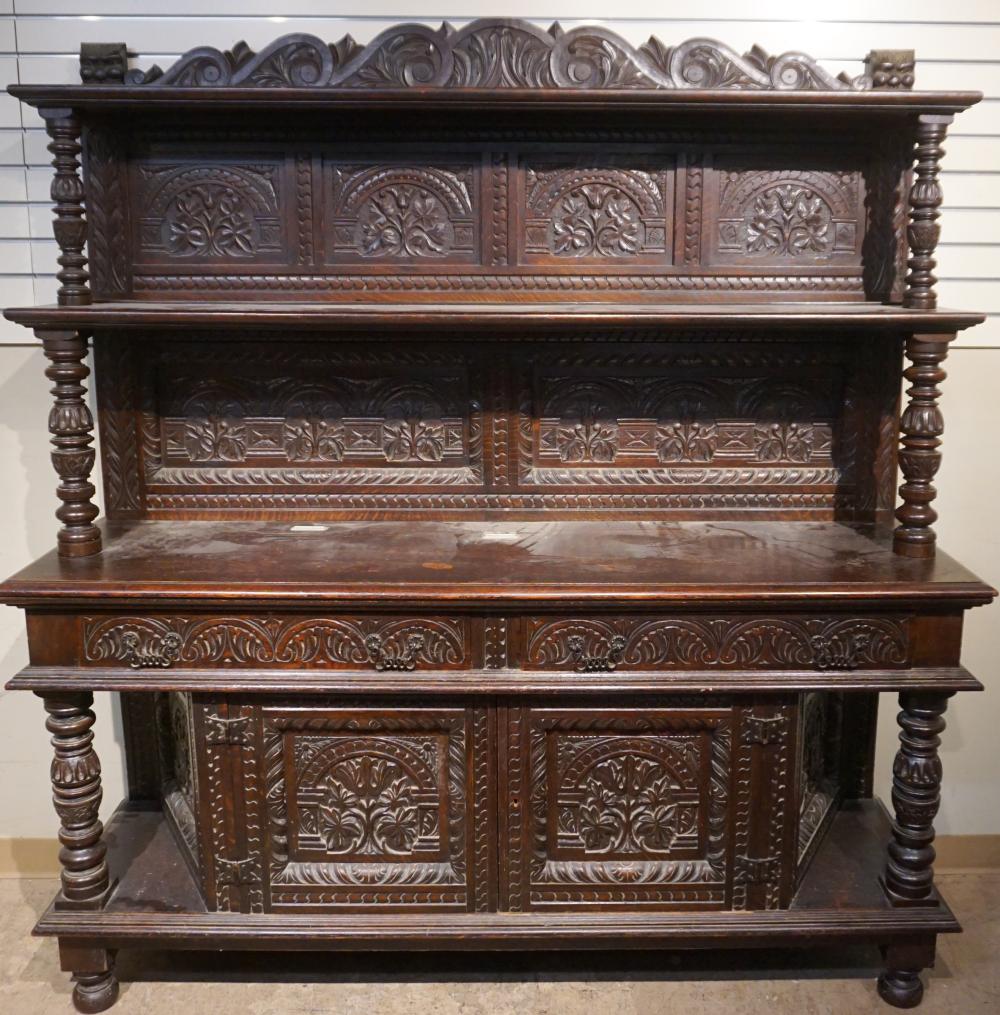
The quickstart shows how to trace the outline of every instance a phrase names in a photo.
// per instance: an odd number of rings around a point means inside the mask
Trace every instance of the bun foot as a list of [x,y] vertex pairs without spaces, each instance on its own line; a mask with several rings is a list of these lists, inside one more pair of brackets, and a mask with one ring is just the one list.
[[918,972],[892,970],[884,972],[879,976],[877,986],[879,995],[890,1005],[900,1008],[913,1008],[919,1005],[923,997],[924,988]]
[[119,983],[113,971],[93,973],[78,973],[74,975],[73,1003],[78,1012],[90,1014],[105,1011],[116,1002],[119,992]]

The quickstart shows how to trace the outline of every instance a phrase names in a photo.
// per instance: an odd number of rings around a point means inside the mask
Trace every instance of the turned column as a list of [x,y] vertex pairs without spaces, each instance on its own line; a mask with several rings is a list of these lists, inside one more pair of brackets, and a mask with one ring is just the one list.
[[934,286],[937,280],[933,273],[936,262],[934,256],[941,229],[937,223],[942,196],[939,180],[940,161],[945,151],[941,147],[948,126],[953,120],[952,115],[921,115],[917,122],[914,176],[909,195],[910,216],[907,234],[910,251],[903,306],[916,309],[933,309],[937,306]]
[[933,862],[935,858],[933,821],[939,809],[942,770],[938,749],[945,722],[943,717],[950,694],[946,692],[900,692],[901,710],[898,715],[900,747],[894,759],[892,799],[895,814],[884,877],[884,888],[891,902],[898,906],[937,905],[933,887]]
[[89,479],[95,463],[95,450],[93,446],[93,418],[85,400],[86,390],[83,384],[90,372],[85,362],[87,341],[75,331],[35,331],[43,344],[44,353],[50,362],[45,375],[55,384],[51,391],[55,401],[48,418],[53,448],[51,459],[60,480],[56,493],[62,503],[55,515],[64,524],[58,535],[59,554],[63,556],[74,557],[90,555],[101,551],[101,532],[93,523],[100,511],[92,501],[96,491]]
[[84,216],[84,190],[79,171],[80,140],[81,128],[73,110],[66,108],[40,108],[39,113],[45,120],[48,133],[51,139],[47,149],[53,156],[54,175],[49,193],[54,204],[53,230],[60,250],[58,280],[60,284],[57,298],[60,305],[80,306],[92,303],[88,285],[87,258],[83,252],[86,244],[87,225]]
[[938,494],[932,482],[941,462],[940,445],[945,423],[937,401],[941,393],[938,386],[947,376],[941,365],[947,354],[950,336],[912,336],[907,340],[906,354],[911,363],[904,372],[904,376],[910,383],[907,393],[908,402],[901,418],[901,445],[899,460],[904,481],[899,490],[902,503],[895,513],[900,524],[894,532],[894,551],[899,554],[914,557],[934,556],[936,536],[932,526],[938,516],[931,504]]
[[100,761],[93,748],[93,695],[89,692],[76,692],[38,693],[48,714],[46,728],[51,733],[54,756],[51,766],[54,808],[60,820],[59,832],[62,891],[55,904],[57,909],[100,909],[111,891],[102,824],[98,816],[102,795]]

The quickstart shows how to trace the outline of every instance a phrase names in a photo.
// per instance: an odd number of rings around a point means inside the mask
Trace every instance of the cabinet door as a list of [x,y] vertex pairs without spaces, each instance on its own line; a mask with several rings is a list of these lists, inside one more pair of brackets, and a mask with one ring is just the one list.
[[[209,793],[206,838],[218,846],[209,852],[209,881],[218,907],[271,911],[316,910],[487,910],[495,897],[495,799],[490,772],[490,712],[486,707],[454,705],[412,707],[405,703],[354,704],[333,708],[304,703],[230,707],[228,718],[218,719],[210,707],[203,713],[204,747]],[[234,707],[256,727],[245,742],[234,744],[213,736],[220,723],[234,723]],[[235,836],[226,840],[227,812],[233,815]]]
[[718,707],[524,707],[513,704],[502,712],[501,817],[505,849],[501,850],[501,907],[516,911],[599,906],[680,909],[770,908],[782,904],[790,866],[783,860],[791,808],[786,805],[789,724],[782,708],[759,710],[782,726],[784,743],[754,744],[740,734],[752,728],[755,709],[722,704]]

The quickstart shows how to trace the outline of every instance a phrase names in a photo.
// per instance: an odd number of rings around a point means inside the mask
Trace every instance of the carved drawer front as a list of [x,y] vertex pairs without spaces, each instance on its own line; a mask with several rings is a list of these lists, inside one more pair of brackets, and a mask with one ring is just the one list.
[[909,621],[907,617],[807,616],[686,616],[664,617],[633,616],[609,618],[563,617],[525,618],[521,643],[521,666],[526,669],[569,670],[583,673],[640,670],[760,669],[851,670],[862,668],[904,668],[910,660]]
[[473,668],[481,664],[482,649],[478,621],[466,617],[346,616],[235,616],[160,615],[139,616],[85,617],[81,619],[81,655],[84,666],[127,666],[134,669],[222,667],[279,668],[315,668],[377,672]]
[[[780,859],[791,816],[785,794],[789,770],[790,710],[787,705],[755,715],[752,708],[734,708],[729,701],[699,699],[666,708],[512,707],[507,710],[502,808],[507,851],[502,856],[502,905],[511,910],[636,905],[669,909],[775,908],[786,898],[791,862]],[[756,737],[755,727],[773,727],[774,736]]]
[[311,909],[427,909],[487,910],[495,891],[494,797],[489,777],[490,721],[485,707],[416,708],[380,701],[376,707],[361,705],[331,709],[312,704],[247,706],[202,702],[198,719],[206,804],[202,812],[202,833],[206,844],[206,896],[210,907],[254,912]]

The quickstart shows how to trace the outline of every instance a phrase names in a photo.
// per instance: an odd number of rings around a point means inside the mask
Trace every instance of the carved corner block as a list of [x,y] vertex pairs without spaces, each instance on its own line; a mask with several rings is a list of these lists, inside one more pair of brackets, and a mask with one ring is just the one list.
[[872,88],[876,90],[911,90],[915,82],[915,52],[911,50],[871,50],[866,58],[865,63],[866,76],[870,79]]
[[44,352],[51,363],[45,374],[55,385],[51,390],[54,400],[48,422],[53,447],[51,458],[60,481],[56,492],[63,505],[55,513],[63,525],[57,536],[60,556],[76,557],[92,555],[101,551],[101,532],[94,523],[100,509],[91,501],[97,491],[90,480],[96,457],[93,442],[94,420],[85,399],[86,389],[82,383],[91,373],[85,361],[87,340],[77,331],[37,331],[36,335],[42,340]]
[[913,557],[929,557],[934,555],[936,536],[932,526],[938,516],[931,504],[938,494],[932,482],[941,464],[940,439],[944,431],[944,420],[937,401],[941,393],[938,386],[947,376],[941,365],[947,354],[950,336],[924,336],[914,335],[907,340],[906,353],[911,365],[905,369],[904,375],[910,386],[907,390],[908,401],[900,421],[901,439],[899,461],[904,480],[899,492],[903,502],[896,512],[899,524],[894,533],[894,550],[897,554]]
[[79,58],[81,81],[85,84],[123,84],[128,68],[129,53],[125,43],[81,43]]

